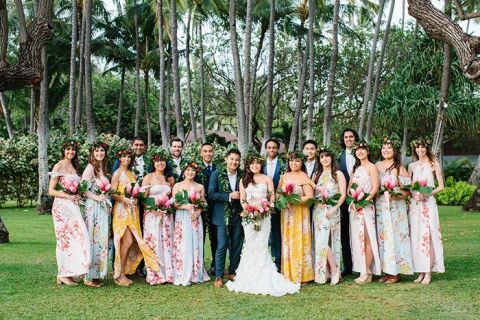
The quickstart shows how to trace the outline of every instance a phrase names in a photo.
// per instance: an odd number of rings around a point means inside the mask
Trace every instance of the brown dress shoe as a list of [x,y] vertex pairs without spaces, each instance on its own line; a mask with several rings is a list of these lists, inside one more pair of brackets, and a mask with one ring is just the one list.
[[223,287],[223,283],[222,278],[217,277],[215,281],[214,286],[216,288],[221,288]]
[[230,281],[235,281],[235,279],[236,275],[234,274],[230,274],[229,273],[228,278]]

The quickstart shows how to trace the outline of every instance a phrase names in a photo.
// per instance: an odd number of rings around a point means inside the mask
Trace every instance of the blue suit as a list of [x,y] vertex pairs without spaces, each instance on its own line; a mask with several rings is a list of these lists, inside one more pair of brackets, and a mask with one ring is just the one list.
[[[271,230],[270,239],[271,253],[274,258],[276,266],[279,272],[281,268],[281,237],[280,210],[275,209],[275,213],[271,215]],[[279,157],[277,162],[272,180],[274,185],[274,190],[277,190],[280,179],[284,166]],[[262,169],[263,174],[267,174],[267,169],[266,164]]]
[[239,191],[239,185],[241,172],[237,171],[237,180],[235,186],[235,190],[231,190],[230,185],[227,185],[229,192],[224,192],[224,187],[222,183],[219,179],[219,170],[227,170],[223,168],[212,172],[209,183],[208,196],[209,201],[213,202],[213,210],[211,223],[216,226],[217,232],[218,246],[215,255],[215,277],[220,278],[224,276],[226,254],[228,248],[230,257],[229,274],[234,274],[239,265],[244,236],[243,228],[241,222],[240,212],[242,211],[240,200],[232,200],[231,203],[232,214],[227,227],[224,216],[225,210],[225,206],[230,202],[229,193],[235,191]]
[[[345,201],[341,206],[340,210],[341,214],[341,237],[342,253],[344,268],[344,274],[352,274],[352,262],[350,242],[350,238],[349,215],[348,206]],[[347,168],[346,157],[346,152],[347,151],[343,150],[340,157],[339,164],[340,170],[345,175],[347,186],[350,179],[349,173]]]

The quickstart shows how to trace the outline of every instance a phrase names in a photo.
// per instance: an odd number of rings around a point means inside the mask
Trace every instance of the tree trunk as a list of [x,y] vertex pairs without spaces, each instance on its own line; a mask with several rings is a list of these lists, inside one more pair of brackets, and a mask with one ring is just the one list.
[[327,83],[327,96],[324,108],[323,136],[323,144],[329,146],[330,146],[331,142],[331,111],[333,103],[337,61],[338,59],[338,28],[339,16],[340,0],[335,0],[334,5],[333,27],[332,34],[332,54],[331,58],[328,78]]
[[479,185],[480,183],[480,156],[479,156],[475,167],[468,181],[468,183],[475,185]]
[[463,210],[470,211],[480,211],[480,184],[478,184],[476,189],[471,197],[468,202],[464,205]]
[[191,36],[190,34],[191,30],[192,11],[195,11],[196,4],[195,3],[193,10],[189,8],[187,17],[186,36],[186,46],[185,53],[187,77],[187,95],[189,107],[189,111],[191,127],[192,134],[193,140],[197,140],[197,128],[195,120],[194,108],[193,103],[191,83],[191,77],[190,54],[190,50]]
[[381,80],[381,75],[385,54],[385,50],[387,46],[388,42],[388,38],[393,14],[395,6],[395,0],[391,0],[390,9],[389,13],[382,43],[380,55],[377,62],[374,86],[371,104],[368,109],[368,116],[367,127],[365,137],[366,140],[369,141],[373,128],[373,123],[376,104],[379,93],[380,84]]
[[140,53],[139,32],[139,28],[137,8],[136,3],[135,6],[134,20],[135,36],[136,59],[135,74],[135,80],[136,102],[135,124],[134,131],[134,135],[135,137],[139,136],[139,131],[141,112],[141,104],[140,81]]
[[171,96],[171,89],[173,86],[172,81],[173,83],[172,75],[171,77],[172,69],[172,60],[170,59],[169,58],[168,63],[166,68],[169,72],[167,74],[165,90],[165,95],[166,99],[165,103],[166,117],[165,116],[167,137],[166,143],[167,147],[168,148],[170,140],[169,140],[172,135],[171,134],[171,117],[172,113]]
[[401,30],[404,31],[405,21],[406,2],[406,0],[402,0],[402,11],[401,26]]
[[76,130],[80,129],[82,120],[82,109],[84,98],[84,78],[85,60],[84,56],[85,52],[85,42],[86,22],[85,7],[83,7],[83,12],[81,13],[82,21],[80,37],[79,42],[80,42],[79,49],[79,63],[78,84],[78,88],[76,100],[75,117],[75,128]]
[[200,119],[201,123],[201,137],[202,143],[206,143],[207,141],[206,127],[205,114],[205,74],[204,64],[203,45],[202,21],[199,21],[198,28],[199,53],[200,61],[200,111],[201,115]]
[[401,156],[401,160],[404,164],[406,158],[408,146],[408,127],[406,123],[404,121],[403,134],[402,139]]
[[385,2],[384,0],[380,0],[379,7],[379,11],[372,43],[368,72],[364,94],[362,106],[360,113],[360,117],[358,131],[360,138],[363,138],[364,134],[365,123],[365,119],[368,106],[370,99],[371,89],[371,85],[376,54],[378,37],[379,35]]
[[9,139],[13,139],[15,134],[14,127],[11,118],[9,109],[8,104],[5,98],[4,92],[0,92],[0,104],[2,105],[2,109],[6,124]]
[[163,38],[164,36],[164,28],[163,5],[163,0],[157,0],[157,19],[159,35],[159,73],[160,71],[159,80],[159,111],[159,120],[162,145],[163,149],[168,149],[169,139],[169,134],[167,130],[166,110],[165,103],[166,85],[168,85],[165,80],[165,58]]
[[171,7],[170,13],[171,15],[171,33],[172,55],[172,69],[173,83],[174,95],[175,115],[177,132],[177,136],[184,141],[185,137],[181,105],[180,86],[179,56],[178,48],[177,27],[177,14],[176,1],[170,1]]
[[148,97],[149,93],[149,70],[144,70],[144,99],[145,115],[146,119],[147,135],[147,146],[151,146],[152,142],[151,119],[149,107]]
[[86,0],[86,11],[85,9],[86,17],[85,42],[85,57],[84,55],[85,63],[85,106],[87,125],[87,130],[88,138],[90,142],[95,142],[95,128],[93,108],[93,99],[92,76],[91,51],[92,25],[92,8],[93,0]]
[[248,148],[248,136],[246,118],[244,106],[244,100],[242,76],[240,62],[237,38],[236,23],[236,0],[229,0],[229,17],[230,39],[231,48],[233,60],[235,83],[236,110],[238,130],[238,144],[241,152],[245,154]]
[[264,147],[264,143],[267,139],[271,138],[273,126],[273,94],[274,86],[273,82],[274,78],[274,66],[275,44],[275,0],[269,0],[270,17],[269,24],[269,53],[268,60],[267,83],[267,102],[265,119],[265,123],[264,140],[262,144],[262,150]]
[[121,71],[121,81],[120,86],[119,97],[117,115],[116,134],[118,136],[120,136],[121,132],[121,126],[123,107],[123,97],[124,93],[125,77],[125,73],[126,71],[124,66]]
[[253,0],[247,0],[246,3],[245,31],[244,38],[244,63],[243,78],[244,108],[247,121],[247,147],[252,141],[252,133],[253,129],[252,124],[252,118],[253,114],[252,109],[252,98],[250,94],[251,78],[251,36],[252,30],[253,8]]
[[34,133],[36,132],[35,121],[36,117],[35,117],[38,105],[39,105],[39,95],[38,88],[30,88],[31,92],[30,111],[30,119],[29,117],[30,122],[29,131],[30,133]]
[[253,117],[257,109],[257,108],[253,102],[257,101],[255,94],[256,85],[257,77],[257,71],[264,40],[266,32],[268,29],[268,24],[262,20],[261,31],[256,53],[255,55],[254,62],[252,70],[252,78],[250,88],[250,101],[251,99],[248,126],[248,132],[252,134],[249,137],[250,144],[253,140]]
[[306,139],[313,139],[313,130],[312,126],[315,96],[315,63],[314,56],[315,58],[314,35],[314,21],[316,13],[316,7],[315,0],[309,0],[308,33],[307,37],[309,52],[309,98],[307,120],[307,124]]
[[8,64],[6,58],[7,58],[8,42],[8,33],[9,29],[8,16],[8,10],[6,4],[6,0],[0,0],[0,68],[6,67]]
[[3,221],[0,215],[0,243],[5,243],[9,242],[9,233],[6,226]]
[[75,131],[75,99],[76,65],[77,42],[78,34],[78,23],[77,0],[72,0],[72,22],[71,45],[70,67],[69,90],[69,127],[70,135],[73,135]]

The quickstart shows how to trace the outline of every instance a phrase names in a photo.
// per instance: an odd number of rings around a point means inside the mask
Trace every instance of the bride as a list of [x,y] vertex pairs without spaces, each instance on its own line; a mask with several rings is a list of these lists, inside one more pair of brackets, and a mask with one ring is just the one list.
[[[242,252],[240,263],[234,281],[228,281],[225,286],[231,291],[277,296],[281,296],[298,292],[300,288],[300,284],[289,282],[282,274],[278,273],[269,251],[268,243],[271,227],[270,217],[268,216],[259,222],[260,230],[252,223],[247,223],[244,218],[242,223],[245,235],[245,241]],[[261,174],[262,163],[266,160],[255,151],[249,151],[245,164],[245,173],[241,181],[240,186],[241,199],[242,205],[245,209],[247,203],[252,203],[266,197],[273,204],[275,195],[272,179],[266,175]]]

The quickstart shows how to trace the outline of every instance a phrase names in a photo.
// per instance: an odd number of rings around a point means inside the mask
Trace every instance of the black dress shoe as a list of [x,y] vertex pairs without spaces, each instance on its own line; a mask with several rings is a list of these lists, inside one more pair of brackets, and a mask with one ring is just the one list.
[[146,270],[141,269],[137,269],[136,274],[139,277],[143,277],[144,279],[147,275],[148,274],[144,271]]
[[351,270],[349,271],[350,270],[346,270],[342,272],[341,275],[343,277],[347,276],[352,275],[352,271]]

